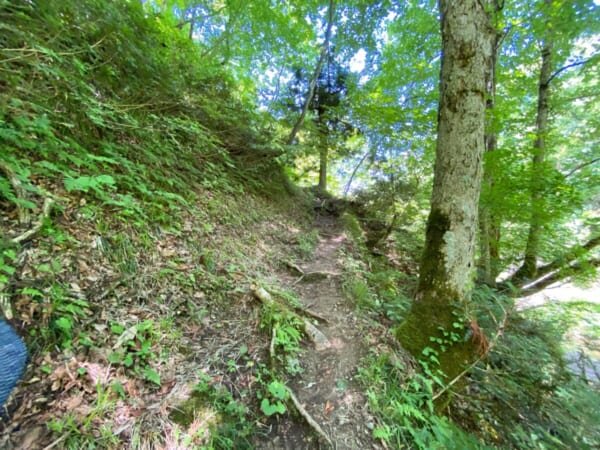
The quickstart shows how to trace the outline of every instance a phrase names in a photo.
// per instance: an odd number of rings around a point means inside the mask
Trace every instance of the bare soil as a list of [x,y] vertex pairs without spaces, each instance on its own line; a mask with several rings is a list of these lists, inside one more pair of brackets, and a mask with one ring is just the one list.
[[[315,222],[319,233],[319,241],[312,259],[299,265],[305,274],[317,272],[329,274],[325,277],[306,277],[308,281],[283,272],[279,275],[283,285],[295,290],[303,306],[328,321],[317,326],[328,338],[330,344],[317,348],[307,343],[300,361],[303,372],[288,382],[288,386],[292,389],[306,410],[328,435],[337,450],[380,448],[370,437],[374,422],[367,409],[367,400],[356,379],[357,371],[361,359],[367,352],[367,342],[362,330],[369,326],[358,318],[350,301],[342,292],[341,282],[342,270],[339,262],[340,250],[348,243],[334,216],[319,216]],[[261,449],[281,449],[292,450],[323,448],[329,447],[309,428],[301,417],[288,414],[273,424],[271,429],[256,446]]]

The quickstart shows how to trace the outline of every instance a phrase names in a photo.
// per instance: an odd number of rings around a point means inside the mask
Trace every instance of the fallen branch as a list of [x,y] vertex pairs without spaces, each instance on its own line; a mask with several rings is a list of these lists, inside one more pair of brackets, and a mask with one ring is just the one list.
[[41,214],[39,216],[37,221],[32,228],[20,235],[16,237],[11,239],[11,243],[19,244],[28,240],[35,236],[39,232],[43,226],[44,222],[50,215],[54,202],[52,198],[47,197],[44,201]]
[[[305,419],[309,426],[313,428],[317,434],[323,438],[331,448],[334,448],[333,444],[327,434],[313,418],[303,406],[290,387],[285,384],[285,388],[294,406],[300,415]],[[262,287],[253,288],[254,295],[265,305],[272,305],[276,303],[268,292]],[[274,362],[276,358],[275,347],[277,329],[274,325],[272,329],[272,334],[269,351],[271,362]],[[306,321],[304,322],[305,328],[308,323],[313,330],[319,331],[313,326]],[[305,329],[308,335],[310,333]],[[285,308],[282,304],[281,306]]]
[[327,434],[305,409],[300,402],[294,393],[290,388],[286,386],[286,389],[295,407],[298,412],[315,431],[324,439],[331,448],[335,448],[332,442]]

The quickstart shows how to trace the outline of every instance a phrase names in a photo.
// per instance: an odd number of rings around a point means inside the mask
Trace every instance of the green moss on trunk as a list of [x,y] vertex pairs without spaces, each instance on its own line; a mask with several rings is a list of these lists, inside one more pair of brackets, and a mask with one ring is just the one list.
[[[446,376],[445,381],[452,381],[476,356],[476,347],[467,335],[466,325],[469,316],[465,308],[466,300],[464,292],[459,291],[446,279],[445,256],[443,252],[445,234],[450,231],[450,219],[441,210],[433,208],[428,219],[426,235],[426,247],[422,260],[417,295],[407,316],[396,332],[396,336],[404,347],[417,358],[428,362],[431,369],[439,368]],[[427,348],[434,350],[439,363],[437,367],[432,367],[432,360],[422,352]]]

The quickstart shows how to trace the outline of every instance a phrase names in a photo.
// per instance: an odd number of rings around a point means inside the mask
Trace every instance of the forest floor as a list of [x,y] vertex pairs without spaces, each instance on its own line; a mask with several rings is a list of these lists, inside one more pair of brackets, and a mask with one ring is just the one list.
[[600,385],[600,283],[596,282],[586,287],[577,286],[570,282],[559,283],[531,296],[522,298],[517,303],[517,308],[527,314],[540,318],[547,318],[551,317],[557,322],[559,327],[564,326],[562,346],[564,351],[565,361],[571,371],[596,385]]
[[[304,370],[292,379],[289,385],[306,410],[328,435],[336,450],[380,448],[371,437],[374,421],[367,409],[367,400],[363,390],[355,379],[361,360],[368,353],[367,342],[364,338],[370,325],[356,315],[354,306],[343,293],[341,285],[342,269],[340,261],[340,252],[347,243],[346,238],[335,218],[331,216],[319,216],[316,221],[319,238],[313,258],[299,265],[305,275],[295,276],[285,273],[280,274],[282,285],[296,292],[303,307],[316,313],[324,319],[318,327],[325,335],[328,341],[307,347],[300,356],[300,365]],[[314,433],[307,432],[306,424],[289,415],[278,420],[266,436],[257,444],[257,448],[268,449],[317,449]]]
[[[386,447],[371,436],[378,420],[369,415],[366,394],[358,379],[360,363],[369,352],[398,346],[387,328],[363,314],[342,290],[344,254],[355,252],[335,216],[317,215],[312,226],[300,230],[296,222],[249,199],[219,206],[223,213],[242,217],[242,208],[266,214],[250,223],[215,223],[210,229],[199,226],[194,216],[187,217],[183,234],[160,230],[145,245],[136,234],[124,229],[108,238],[99,235],[95,221],[72,217],[69,208],[56,225],[67,228],[73,239],[46,247],[43,241],[29,249],[19,273],[19,283],[26,285],[40,276],[39,268],[55,263],[69,269],[50,273],[51,284],[38,280],[39,297],[18,296],[15,305],[21,332],[31,350],[28,368],[8,407],[9,420],[0,421],[0,449],[90,448],[189,449],[214,445],[214,432],[223,439],[217,447],[277,449],[366,449]],[[265,306],[252,294],[258,283],[273,292],[291,292],[301,306],[321,319],[309,319],[326,337],[316,345],[304,336],[296,354],[287,355],[278,345],[278,359],[299,368],[291,373],[273,361],[271,331]],[[267,387],[275,375],[296,396],[301,407],[314,421],[312,426],[287,397],[285,411],[269,416],[261,410],[260,399],[270,396]],[[38,345],[49,337],[33,334],[56,313],[73,320],[69,329],[46,328],[62,340],[49,349]],[[304,275],[291,272],[285,262],[291,260]],[[58,296],[53,296],[54,285],[63,287]],[[114,270],[131,268],[132,274]],[[305,244],[313,236],[312,248]],[[314,423],[323,431],[319,436]]]

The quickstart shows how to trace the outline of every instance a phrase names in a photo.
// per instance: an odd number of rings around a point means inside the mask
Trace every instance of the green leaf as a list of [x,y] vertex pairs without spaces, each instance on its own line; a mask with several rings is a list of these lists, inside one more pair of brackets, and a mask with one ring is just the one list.
[[111,389],[122,398],[125,398],[126,396],[123,386],[120,382],[116,381],[111,384]]
[[112,352],[108,357],[109,362],[113,364],[117,364],[121,362],[122,358],[122,356],[121,354],[117,352]]
[[373,431],[373,437],[377,439],[382,439],[386,441],[388,441],[391,436],[391,434],[387,427],[385,428],[378,426]]
[[72,329],[72,325],[73,325],[71,320],[65,317],[61,317],[55,321],[55,325],[62,330],[66,331],[70,331]]
[[26,287],[21,290],[21,294],[29,296],[34,298],[37,297],[42,297],[44,296],[43,292],[39,291],[38,289],[27,287]]
[[154,383],[159,386],[161,385],[161,382],[159,374],[153,369],[149,367],[147,367],[142,370],[142,373],[146,379]]
[[278,399],[283,400],[287,398],[288,394],[286,386],[282,383],[278,381],[274,381],[269,384],[268,389],[268,390],[274,397]]
[[13,275],[15,273],[16,269],[11,266],[6,265],[2,265],[1,267],[0,265],[0,270],[1,270],[9,275]]
[[286,409],[282,402],[278,401],[274,404],[270,403],[270,401],[266,398],[264,398],[261,403],[261,409],[266,416],[271,416],[277,413],[281,414],[285,413]]
[[115,180],[112,176],[108,175],[100,175],[94,177],[84,176],[76,178],[66,177],[64,181],[65,187],[69,193],[73,191],[77,191],[88,192],[90,189],[98,191],[102,186],[108,186],[112,187],[116,184]]

